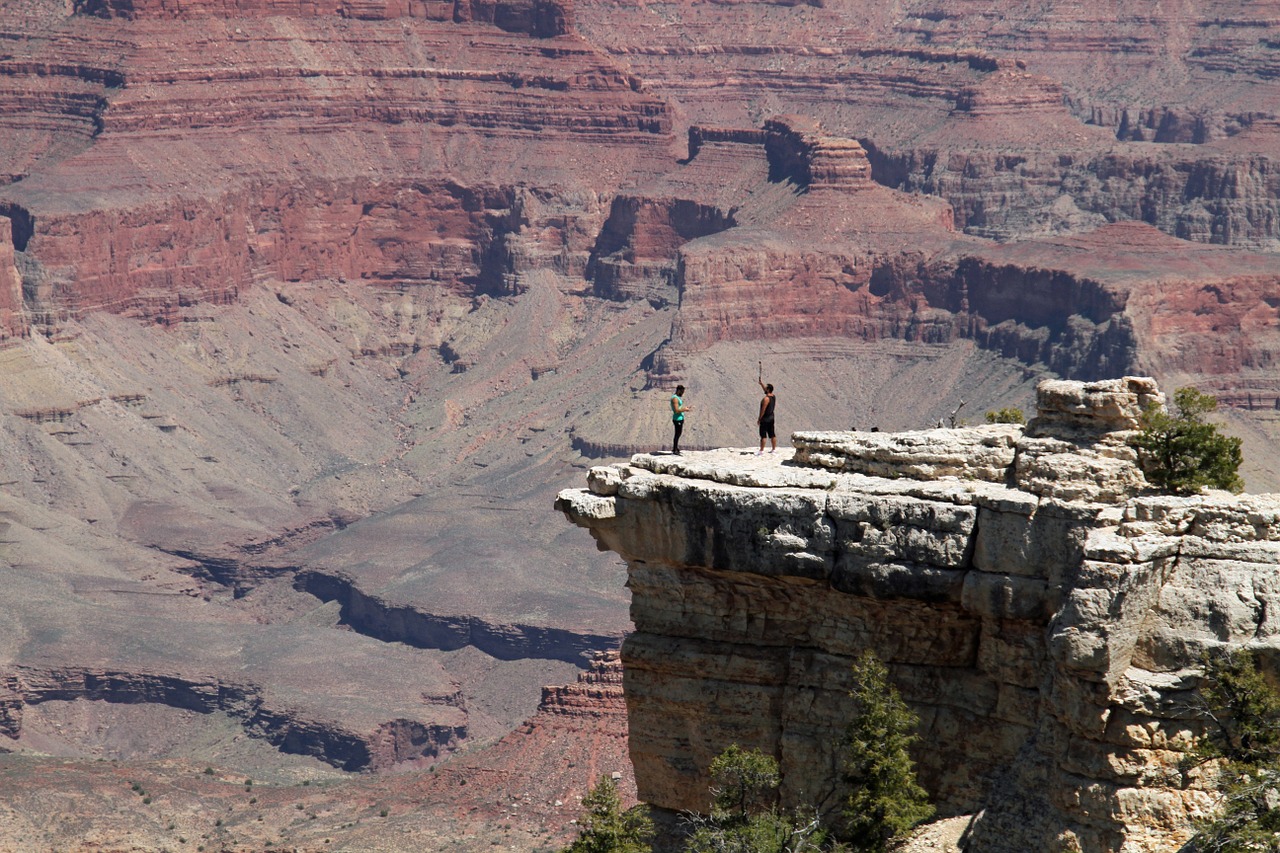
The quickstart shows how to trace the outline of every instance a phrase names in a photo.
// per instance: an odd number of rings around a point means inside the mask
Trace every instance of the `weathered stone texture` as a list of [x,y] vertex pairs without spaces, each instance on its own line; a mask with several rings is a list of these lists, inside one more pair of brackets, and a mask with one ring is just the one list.
[[1165,851],[1177,848],[1212,802],[1204,774],[1178,771],[1178,760],[1205,730],[1190,701],[1202,650],[1226,644],[1279,649],[1280,497],[1209,494],[1193,497],[1150,496],[1127,443],[1144,406],[1164,400],[1152,380],[1130,377],[1094,383],[1042,382],[1037,416],[1029,424],[888,435],[869,433],[798,433],[795,455],[780,464],[732,451],[633,458],[629,464],[592,470],[588,490],[567,490],[556,505],[628,561],[634,631],[623,647],[632,754],[641,798],[671,809],[704,808],[709,761],[730,742],[759,747],[780,757],[784,802],[839,807],[838,744],[854,710],[848,697],[851,661],[868,648],[888,663],[894,684],[921,716],[920,775],[944,815],[980,810],[970,851]]
[[966,430],[942,429],[896,433],[846,432],[797,433],[793,438],[797,453],[797,461],[805,465],[878,476],[899,476],[930,480],[948,476],[1003,483],[1014,457],[1014,442],[1023,430],[1014,425],[989,425]]

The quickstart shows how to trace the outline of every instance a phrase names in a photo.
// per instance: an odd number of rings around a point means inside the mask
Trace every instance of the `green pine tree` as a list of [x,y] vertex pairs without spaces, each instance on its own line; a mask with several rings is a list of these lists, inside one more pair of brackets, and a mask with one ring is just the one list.
[[1169,412],[1152,403],[1141,416],[1141,431],[1131,442],[1139,452],[1144,473],[1152,486],[1162,491],[1183,494],[1195,493],[1205,486],[1239,493],[1244,486],[1237,472],[1242,462],[1241,439],[1222,435],[1216,425],[1205,421],[1204,416],[1217,410],[1217,399],[1192,387],[1183,387],[1174,392],[1174,413]]
[[646,806],[640,805],[623,812],[621,797],[612,778],[603,776],[598,783],[581,801],[586,814],[580,819],[579,837],[565,849],[564,853],[649,853],[654,828]]
[[757,749],[746,751],[733,744],[713,760],[709,770],[711,778],[712,810],[710,816],[686,815],[691,831],[685,842],[685,853],[848,853],[832,843],[815,810],[784,812],[772,804],[781,779],[777,760]]
[[1280,850],[1280,696],[1258,669],[1254,655],[1242,650],[1206,658],[1199,694],[1203,716],[1209,724],[1205,735],[1184,763],[1184,768],[1212,761],[1218,763],[1216,784],[1222,799],[1219,813],[1199,823],[1191,847],[1198,853],[1250,853]]
[[770,804],[780,783],[779,767],[776,760],[757,749],[743,751],[736,743],[731,745],[712,761],[709,771],[712,783],[713,812],[723,824],[736,825],[746,823],[751,814],[761,811]]
[[918,784],[909,748],[919,738],[915,733],[919,720],[889,682],[887,668],[870,652],[866,652],[853,664],[854,686],[851,694],[860,709],[847,731],[842,778],[851,790],[844,812],[846,838],[855,850],[877,853],[887,850],[891,842],[904,836],[913,827],[931,817],[934,812],[926,791]]

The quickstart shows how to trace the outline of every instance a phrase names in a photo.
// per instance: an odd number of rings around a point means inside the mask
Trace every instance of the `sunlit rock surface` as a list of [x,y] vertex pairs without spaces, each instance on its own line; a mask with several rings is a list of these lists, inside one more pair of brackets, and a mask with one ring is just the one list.
[[921,717],[920,775],[943,815],[981,812],[969,850],[1168,851],[1189,838],[1190,822],[1213,804],[1205,776],[1178,773],[1177,762],[1203,728],[1187,707],[1202,650],[1227,644],[1280,649],[1280,625],[1271,614],[1280,554],[1280,497],[1213,493],[1188,498],[1150,495],[1127,442],[1143,406],[1164,399],[1152,379],[1129,378],[1091,383],[1045,381],[1039,385],[1039,413],[1027,424],[900,433],[797,433],[793,450],[759,456],[751,449],[645,456],[591,472],[588,489],[563,491],[556,506],[627,560],[635,626],[622,651],[633,760],[641,798],[673,810],[705,807],[709,760],[731,743],[758,746],[781,759],[784,801],[840,805],[837,744],[854,708],[848,696],[851,660],[868,648],[888,663],[894,682]]

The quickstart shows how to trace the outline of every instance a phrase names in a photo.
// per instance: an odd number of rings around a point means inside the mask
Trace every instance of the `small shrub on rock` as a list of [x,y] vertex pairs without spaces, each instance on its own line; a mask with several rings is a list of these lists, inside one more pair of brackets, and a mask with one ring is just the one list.
[[985,413],[986,422],[990,424],[1026,424],[1026,419],[1024,413],[1020,408],[1014,407],[1007,407],[997,410],[990,410]]
[[691,831],[685,843],[685,853],[828,853],[844,849],[832,842],[813,808],[788,813],[772,805],[781,779],[777,760],[759,750],[746,751],[734,744],[719,755],[710,765],[712,808],[710,816],[687,814],[685,819]]
[[1158,490],[1178,494],[1192,494],[1206,487],[1223,489],[1236,493],[1244,489],[1238,471],[1242,461],[1241,439],[1222,435],[1217,426],[1204,420],[1204,416],[1217,410],[1217,399],[1192,387],[1183,387],[1174,392],[1174,412],[1170,413],[1157,405],[1150,405],[1141,417],[1141,432],[1132,440],[1148,482]]

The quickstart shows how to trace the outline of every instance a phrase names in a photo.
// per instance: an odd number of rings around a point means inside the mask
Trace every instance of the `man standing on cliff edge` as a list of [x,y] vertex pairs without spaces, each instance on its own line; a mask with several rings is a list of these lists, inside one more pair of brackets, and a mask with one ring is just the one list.
[[685,412],[692,412],[692,406],[686,406],[682,398],[685,392],[685,386],[679,385],[675,388],[675,393],[670,399],[674,432],[672,451],[673,455],[682,455],[678,446],[683,429]]
[[760,406],[758,418],[760,445],[756,455],[761,455],[764,451],[765,439],[769,438],[772,443],[770,453],[776,452],[776,432],[774,419],[776,399],[773,385],[762,383],[762,364],[761,362],[758,380],[764,393]]

